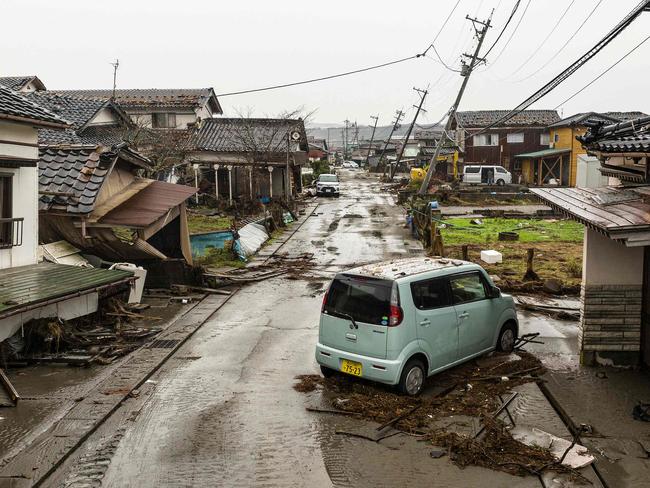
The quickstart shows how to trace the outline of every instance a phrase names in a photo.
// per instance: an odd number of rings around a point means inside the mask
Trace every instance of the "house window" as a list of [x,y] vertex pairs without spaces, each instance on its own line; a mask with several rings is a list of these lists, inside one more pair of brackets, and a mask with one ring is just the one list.
[[507,134],[507,143],[523,143],[524,141],[524,133],[511,133]]
[[521,171],[521,161],[517,159],[515,159],[513,166],[514,171]]
[[548,146],[550,143],[550,134],[548,133],[541,133],[540,136],[540,145],[544,146]]
[[473,137],[473,146],[499,146],[499,139],[498,134],[478,134]]
[[152,113],[152,128],[176,128],[176,117],[174,113]]
[[0,248],[10,246],[12,245],[12,227],[13,223],[9,220],[5,222],[5,219],[11,219],[13,214],[12,203],[12,176],[8,175],[0,175]]
[[556,133],[554,135],[554,141],[555,143],[559,142],[559,135],[560,134]]

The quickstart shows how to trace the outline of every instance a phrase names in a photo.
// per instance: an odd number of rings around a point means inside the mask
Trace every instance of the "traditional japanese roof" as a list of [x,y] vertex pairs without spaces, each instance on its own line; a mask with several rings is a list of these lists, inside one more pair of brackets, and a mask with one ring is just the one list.
[[[223,112],[218,100],[212,88],[201,88],[199,89],[121,89],[115,90],[115,102],[126,109],[153,108],[194,108],[209,104],[213,112],[219,114]],[[106,99],[112,99],[114,90],[57,90],[53,93],[77,97]]]
[[[75,97],[44,91],[29,93],[26,97],[61,117],[71,122],[71,127],[64,131],[59,131],[43,129],[39,133],[39,143],[44,144],[101,144],[109,146],[122,142],[126,127],[132,124],[128,115],[116,104],[110,100]],[[88,126],[99,112],[107,107],[117,115],[120,125],[113,125],[98,127]]]
[[32,75],[26,76],[14,76],[0,77],[0,86],[8,88],[15,91],[19,91],[29,83],[34,82],[38,90],[45,90],[45,86],[40,79],[36,76]]
[[642,118],[606,125],[602,123],[598,124],[591,124],[590,130],[578,139],[586,149],[592,152],[613,153],[650,153],[650,117],[648,116]]
[[555,128],[578,126],[583,125],[584,122],[589,121],[598,121],[606,123],[614,123],[623,119],[616,118],[610,115],[602,114],[594,112],[587,112],[585,113],[579,113],[561,120],[549,125],[548,129]]
[[630,112],[607,112],[603,113],[603,115],[614,118],[621,121],[626,121],[646,117],[649,115],[639,111],[632,111]]
[[526,159],[532,159],[541,158],[563,154],[572,152],[570,148],[565,148],[561,149],[548,149],[527,153],[520,154],[515,156],[515,158]]
[[54,210],[62,211],[73,214],[89,214],[94,208],[95,202],[105,178],[110,172],[119,158],[139,167],[148,168],[147,161],[139,155],[129,150],[126,146],[110,149],[104,146],[92,145],[77,145],[75,146],[49,146],[41,147],[39,153],[39,191],[41,195],[39,199],[39,210],[43,211]]
[[[496,126],[497,127],[545,127],[558,121],[560,118],[556,110],[524,110],[506,121]],[[511,112],[508,110],[483,110],[479,111],[465,111],[457,112],[455,118],[455,124],[462,128],[480,128],[490,126]]]
[[595,189],[583,188],[531,188],[531,191],[555,209],[571,218],[605,234],[614,239],[620,240],[630,247],[650,245],[650,202],[650,186],[639,186],[637,187],[608,187]]
[[0,87],[0,119],[10,120],[18,122],[29,123],[36,126],[55,127],[60,128],[67,127],[68,123],[54,113],[38,105],[21,94],[4,87]]
[[190,147],[199,150],[230,153],[286,153],[289,133],[293,130],[297,130],[302,134],[299,142],[302,150],[308,151],[308,144],[303,121],[299,119],[233,118],[214,118],[203,120],[199,129],[190,140]]

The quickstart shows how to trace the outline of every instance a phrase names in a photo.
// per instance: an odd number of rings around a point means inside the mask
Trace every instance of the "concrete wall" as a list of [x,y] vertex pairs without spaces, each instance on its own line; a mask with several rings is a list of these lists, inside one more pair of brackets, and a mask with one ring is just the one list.
[[[0,161],[0,173],[12,176],[13,189],[12,194],[12,209],[14,218],[23,217],[23,241],[21,246],[14,247],[7,249],[0,249],[0,269],[33,264],[37,263],[38,235],[38,171],[36,167],[9,168],[3,168]],[[37,137],[37,130],[30,126],[4,122],[0,122],[0,141],[14,141],[33,145],[14,145],[7,142],[0,144],[0,156],[34,159],[38,159]]]
[[607,186],[608,182],[608,177],[602,175],[599,170],[600,166],[600,161],[598,158],[584,154],[577,155],[577,170],[575,186],[581,188],[597,188]]
[[641,305],[643,281],[644,253],[643,248],[629,248],[588,228],[585,233],[583,264],[583,279],[581,297],[581,314],[579,338],[581,349],[581,361],[586,364],[607,363],[637,364],[639,358],[641,327]]

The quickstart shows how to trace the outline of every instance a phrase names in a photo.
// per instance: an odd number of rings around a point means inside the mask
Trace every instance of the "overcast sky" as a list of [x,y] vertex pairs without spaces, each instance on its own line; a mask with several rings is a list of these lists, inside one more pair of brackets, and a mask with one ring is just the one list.
[[[318,77],[377,64],[422,52],[434,37],[457,0],[349,0],[307,1],[265,0],[231,1],[165,0],[2,0],[3,33],[0,54],[0,75],[37,74],[50,89],[111,88],[113,60],[119,57],[118,88],[184,88],[213,86],[217,94]],[[518,15],[488,58],[488,66],[474,72],[460,109],[507,109],[515,106],[590,47],[637,5],[640,0],[604,0],[588,23],[558,56],[553,56],[597,4],[599,0],[575,0],[555,32],[541,45],[572,0],[533,0],[510,44],[498,58],[528,0],[522,0]],[[451,105],[461,80],[457,73],[446,70],[430,51],[432,58],[420,58],[395,66],[315,84],[219,99],[227,116],[250,109],[260,116],[273,115],[302,106],[308,111],[317,110],[313,120],[332,124],[348,118],[367,125],[370,114],[379,114],[381,123],[387,124],[397,108],[410,109],[418,99],[411,87],[431,88],[422,122],[436,122]],[[565,116],[582,111],[650,110],[647,86],[650,63],[650,40],[596,83],[560,108]],[[497,37],[516,0],[463,0],[435,44],[437,50],[450,67],[459,67],[460,52],[473,50],[471,23],[464,19],[467,13],[486,19],[494,7],[493,27],[486,40],[487,47]],[[646,37],[650,31],[650,13],[644,14],[591,62],[533,108],[554,108]],[[528,77],[550,60],[547,66],[534,76]]]

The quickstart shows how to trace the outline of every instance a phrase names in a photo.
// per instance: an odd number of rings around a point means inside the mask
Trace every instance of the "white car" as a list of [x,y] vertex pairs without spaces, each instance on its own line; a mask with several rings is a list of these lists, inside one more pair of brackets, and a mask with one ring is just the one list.
[[469,165],[464,166],[462,182],[469,184],[496,184],[500,186],[512,183],[512,174],[501,166],[495,165]]
[[358,164],[353,161],[344,161],[342,165],[343,168],[356,169],[360,168],[359,167]]
[[340,184],[337,175],[333,174],[321,174],[316,182],[316,192],[317,196],[324,195],[329,195],[333,196],[338,197],[340,193]]

